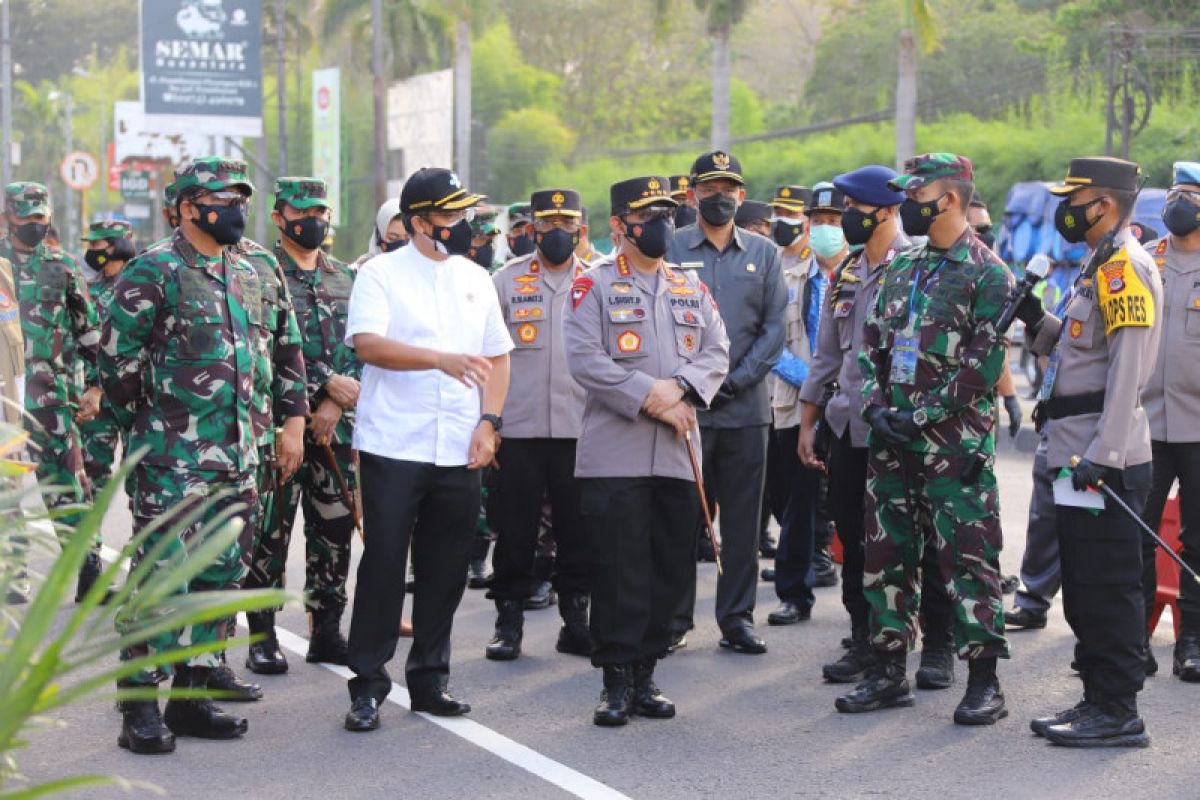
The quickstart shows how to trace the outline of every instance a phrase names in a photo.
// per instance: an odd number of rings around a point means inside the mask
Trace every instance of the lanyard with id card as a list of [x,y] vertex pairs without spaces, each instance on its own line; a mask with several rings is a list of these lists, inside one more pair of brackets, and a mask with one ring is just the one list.
[[891,350],[891,362],[889,376],[889,383],[894,386],[912,386],[916,381],[920,344],[918,315],[914,307],[918,289],[923,291],[946,261],[944,257],[929,273],[923,282],[919,269],[914,272],[908,305],[908,313],[905,327],[895,340]]
[[[1049,357],[1047,367],[1043,375],[1043,379],[1037,395],[1037,401],[1042,402],[1051,399],[1053,388],[1057,378],[1057,374],[1061,360],[1060,347],[1062,334],[1066,329],[1065,325],[1060,329],[1059,336]],[[1065,313],[1066,309],[1074,298],[1076,293],[1076,287],[1073,283],[1055,309],[1054,315],[1060,317]]]

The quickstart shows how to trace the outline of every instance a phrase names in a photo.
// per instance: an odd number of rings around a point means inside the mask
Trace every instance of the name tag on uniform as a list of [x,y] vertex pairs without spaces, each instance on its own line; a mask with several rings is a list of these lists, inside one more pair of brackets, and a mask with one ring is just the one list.
[[919,342],[916,338],[904,336],[896,340],[891,352],[891,365],[889,381],[892,385],[913,385],[916,381]]
[[704,268],[704,262],[689,261],[687,262],[683,262],[678,265],[680,269],[689,270],[698,270]]
[[746,272],[755,273],[757,269],[756,265],[752,263],[748,263],[745,268]]

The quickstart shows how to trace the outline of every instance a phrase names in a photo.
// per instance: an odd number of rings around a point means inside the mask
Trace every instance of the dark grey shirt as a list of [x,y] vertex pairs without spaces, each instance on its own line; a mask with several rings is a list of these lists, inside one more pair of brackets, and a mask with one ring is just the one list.
[[717,252],[697,223],[678,230],[665,259],[703,281],[717,303],[729,340],[729,380],[738,387],[739,394],[716,411],[698,411],[700,426],[716,428],[734,428],[768,424],[771,420],[771,410],[765,378],[780,356],[785,340],[784,313],[787,299],[777,247],[774,242],[762,236],[735,228],[732,240],[724,252]]

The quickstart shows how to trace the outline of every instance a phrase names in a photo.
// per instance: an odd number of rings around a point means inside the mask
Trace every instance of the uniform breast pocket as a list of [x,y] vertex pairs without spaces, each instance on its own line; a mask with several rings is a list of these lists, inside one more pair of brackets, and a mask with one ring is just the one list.
[[187,362],[216,360],[223,352],[224,320],[220,314],[209,314],[184,318],[179,332],[176,350],[176,360]]
[[698,312],[692,309],[682,308],[675,308],[673,311],[675,335],[678,355],[688,360],[693,359],[700,349],[703,333],[704,323]]
[[836,330],[840,349],[844,351],[848,350],[852,347],[854,332],[853,304],[849,301],[843,301],[834,308],[833,320]]
[[510,334],[516,349],[540,349],[544,346],[543,323],[539,321],[515,321],[510,324]]
[[1069,346],[1085,349],[1094,348],[1098,343],[1097,339],[1103,335],[1100,316],[1091,299],[1082,295],[1074,298],[1066,310],[1062,338]]
[[643,318],[631,319],[617,319],[613,316],[624,310],[634,311],[634,309],[618,309],[610,309],[610,323],[607,335],[607,346],[610,356],[615,360],[639,359],[645,356],[648,344],[645,339],[646,331]]
[[1194,291],[1190,294],[1186,313],[1185,326],[1185,337],[1192,339],[1200,339],[1200,291]]

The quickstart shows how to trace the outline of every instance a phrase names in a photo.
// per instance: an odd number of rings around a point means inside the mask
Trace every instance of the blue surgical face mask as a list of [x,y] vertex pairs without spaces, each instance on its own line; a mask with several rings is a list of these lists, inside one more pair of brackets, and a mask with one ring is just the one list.
[[831,258],[841,252],[845,245],[844,233],[840,225],[833,225],[824,224],[820,225],[813,225],[810,229],[809,243],[816,255],[821,258]]

